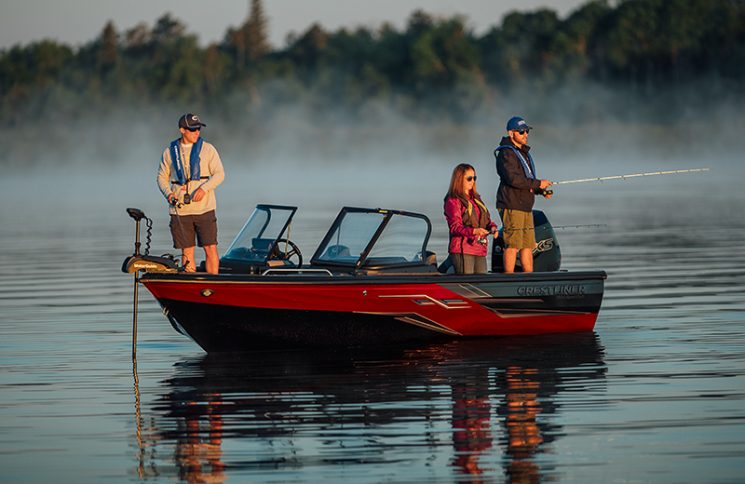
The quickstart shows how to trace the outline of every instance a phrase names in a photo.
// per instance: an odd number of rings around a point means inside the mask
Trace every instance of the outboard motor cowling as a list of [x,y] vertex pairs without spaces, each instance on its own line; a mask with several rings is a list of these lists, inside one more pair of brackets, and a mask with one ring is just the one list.
[[[560,269],[561,257],[560,248],[553,228],[544,213],[538,210],[532,210],[535,229],[535,238],[538,246],[533,250],[534,268],[534,272],[546,272],[557,271]],[[504,243],[502,230],[500,230],[500,235],[492,246],[492,272],[504,272],[503,259]],[[522,271],[519,255],[518,253],[515,271]]]

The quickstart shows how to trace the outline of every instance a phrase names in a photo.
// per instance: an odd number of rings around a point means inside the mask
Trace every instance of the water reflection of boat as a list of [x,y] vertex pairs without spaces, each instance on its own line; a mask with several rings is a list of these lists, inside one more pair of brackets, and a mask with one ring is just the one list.
[[604,382],[603,351],[594,333],[459,341],[424,346],[391,348],[355,355],[344,352],[266,351],[240,355],[230,354],[209,355],[178,364],[174,376],[163,383],[163,394],[150,410],[157,432],[146,435],[146,445],[160,449],[149,453],[160,461],[147,463],[149,467],[175,468],[184,480],[266,476],[266,470],[281,469],[288,481],[300,476],[310,481],[331,473],[333,467],[360,463],[359,476],[374,481],[390,475],[390,465],[399,465],[398,480],[419,480],[430,472],[423,463],[429,460],[443,462],[434,475],[455,477],[460,481],[506,479],[511,482],[535,482],[551,476],[552,468],[542,468],[537,457],[564,434],[559,416],[565,402],[581,400],[563,395],[570,392],[596,391]]
[[[134,255],[125,259],[124,272],[144,272],[140,279],[159,302],[175,329],[191,337],[208,352],[258,349],[270,346],[359,344],[376,345],[399,341],[426,341],[465,336],[523,335],[593,331],[602,299],[605,271],[559,272],[559,258],[540,253],[536,261],[537,269],[544,265],[544,272],[510,274],[452,275],[438,272],[434,254],[426,250],[432,226],[425,215],[392,210],[343,208],[307,265],[303,265],[301,250],[289,239],[289,229],[296,207],[259,205],[220,261],[221,274],[179,273],[173,260],[138,254],[139,238]],[[544,215],[536,229],[541,246],[558,254],[555,235]],[[135,209],[127,209],[138,222],[145,215]]]

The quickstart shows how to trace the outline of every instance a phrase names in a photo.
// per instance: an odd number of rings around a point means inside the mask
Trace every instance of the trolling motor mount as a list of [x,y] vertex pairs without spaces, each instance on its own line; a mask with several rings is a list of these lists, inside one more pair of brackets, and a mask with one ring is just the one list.
[[[178,266],[173,256],[168,255],[164,256],[155,256],[149,255],[149,250],[152,225],[152,220],[147,217],[144,212],[136,208],[127,208],[126,211],[131,218],[135,220],[136,226],[134,249],[134,253],[125,259],[122,266],[123,273],[136,273],[140,271],[153,272],[178,272]],[[144,218],[147,228],[147,235],[144,254],[140,254],[140,223]]]

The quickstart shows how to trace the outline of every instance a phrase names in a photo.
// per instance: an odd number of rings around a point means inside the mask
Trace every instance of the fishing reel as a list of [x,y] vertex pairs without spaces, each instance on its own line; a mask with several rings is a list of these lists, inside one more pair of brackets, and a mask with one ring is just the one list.
[[185,205],[191,203],[191,197],[188,193],[183,196],[183,201],[180,201],[176,198],[175,197],[169,200],[169,205],[170,205],[176,208],[182,208],[184,204]]

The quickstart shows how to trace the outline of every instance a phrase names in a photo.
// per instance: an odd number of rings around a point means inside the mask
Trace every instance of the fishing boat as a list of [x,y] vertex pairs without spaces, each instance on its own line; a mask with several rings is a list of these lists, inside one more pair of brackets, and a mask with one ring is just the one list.
[[[534,212],[538,245],[535,252],[535,272],[507,274],[496,272],[472,275],[447,273],[447,264],[438,265],[436,255],[427,248],[432,229],[430,220],[422,214],[398,210],[343,207],[307,264],[299,247],[288,237],[297,206],[259,204],[220,260],[220,273],[183,272],[174,258],[149,255],[149,237],[144,253],[140,253],[139,229],[141,220],[148,222],[148,235],[153,222],[138,209],[126,209],[137,224],[134,254],[125,259],[122,271],[135,274],[135,299],[138,280],[156,298],[174,329],[191,338],[208,353],[294,346],[384,345],[398,342],[559,333],[588,332],[593,331],[601,304],[606,275],[604,271],[560,271],[560,255],[555,233],[543,212]],[[501,259],[497,242],[495,259]]]

